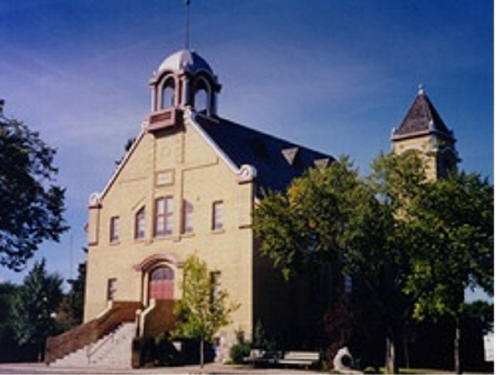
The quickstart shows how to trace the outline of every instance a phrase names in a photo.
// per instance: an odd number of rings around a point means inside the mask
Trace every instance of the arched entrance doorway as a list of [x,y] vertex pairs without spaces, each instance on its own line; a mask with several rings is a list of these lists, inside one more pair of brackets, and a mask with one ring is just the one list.
[[174,271],[169,266],[165,265],[160,266],[155,268],[150,272],[149,276],[149,280],[148,291],[149,299],[164,300],[174,300]]

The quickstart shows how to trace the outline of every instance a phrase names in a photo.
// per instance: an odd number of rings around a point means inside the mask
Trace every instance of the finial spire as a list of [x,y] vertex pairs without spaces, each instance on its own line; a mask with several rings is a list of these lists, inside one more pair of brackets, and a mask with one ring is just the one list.
[[185,33],[186,31],[185,40],[185,49],[188,50],[189,50],[189,46],[190,42],[189,37],[189,10],[190,0],[185,0],[186,18],[186,23],[185,27],[186,27]]
[[419,83],[418,88],[418,95],[423,95],[424,93],[424,87],[422,83]]

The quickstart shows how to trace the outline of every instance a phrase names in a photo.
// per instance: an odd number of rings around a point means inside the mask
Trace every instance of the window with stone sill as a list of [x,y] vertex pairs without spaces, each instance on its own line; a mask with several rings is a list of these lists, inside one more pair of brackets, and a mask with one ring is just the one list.
[[119,216],[112,216],[110,220],[110,242],[118,242],[119,238]]
[[193,219],[194,211],[193,206],[189,201],[185,200],[183,204],[183,232],[184,234],[188,234],[193,232]]
[[117,290],[117,279],[115,278],[109,278],[107,282],[107,300],[110,301],[115,299]]
[[169,235],[173,233],[173,197],[169,196],[165,197],[159,198],[155,200],[155,236],[162,236]]
[[219,230],[223,229],[223,202],[221,201],[217,201],[213,203],[212,222],[212,230]]
[[145,208],[143,207],[136,213],[135,218],[135,239],[144,239],[145,235]]

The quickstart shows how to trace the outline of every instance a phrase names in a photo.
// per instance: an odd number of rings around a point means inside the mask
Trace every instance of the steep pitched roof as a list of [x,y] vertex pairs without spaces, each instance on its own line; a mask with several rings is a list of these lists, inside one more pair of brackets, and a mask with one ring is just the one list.
[[[204,131],[231,160],[238,168],[245,164],[253,165],[257,171],[256,184],[260,187],[283,191],[287,188],[292,179],[303,174],[307,168],[314,167],[318,164],[326,166],[325,159],[335,160],[332,156],[319,152],[258,131],[225,119],[218,117],[214,120],[198,115],[196,121]],[[291,149],[295,155],[290,159]]]
[[408,136],[416,133],[420,133],[428,131],[438,131],[450,136],[452,136],[452,132],[447,127],[428,97],[422,91],[420,91],[412,104],[403,121],[399,126],[394,133],[395,137]]

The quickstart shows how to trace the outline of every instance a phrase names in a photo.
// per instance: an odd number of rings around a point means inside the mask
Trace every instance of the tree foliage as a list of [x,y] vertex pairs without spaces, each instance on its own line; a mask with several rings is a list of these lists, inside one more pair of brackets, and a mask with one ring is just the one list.
[[[330,263],[334,272],[353,276],[370,291],[375,307],[382,317],[383,323],[387,328],[387,336],[391,337],[390,346],[394,343],[397,330],[401,330],[403,311],[408,304],[401,290],[404,282],[407,259],[400,253],[404,246],[400,243],[396,245],[397,232],[396,221],[394,213],[397,209],[396,199],[391,198],[399,194],[394,190],[401,179],[398,175],[392,176],[393,180],[387,182],[384,176],[374,177],[371,184],[360,178],[357,171],[345,156],[325,169],[311,168],[305,174],[292,182],[286,193],[267,191],[256,210],[254,216],[254,229],[259,240],[261,253],[270,258],[286,279],[303,272],[307,269],[312,270],[322,263]],[[402,178],[410,180],[420,176],[407,176],[404,167],[401,172]]]
[[55,150],[44,143],[37,132],[31,130],[22,122],[12,119],[7,119],[0,114],[0,261],[0,265],[19,271],[32,256],[41,242],[46,239],[58,241],[61,233],[67,228],[63,219],[64,203],[64,189],[53,184],[57,170],[53,165]]
[[444,315],[457,316],[461,314],[464,304],[464,290],[469,287],[482,287],[488,294],[493,295],[493,188],[487,181],[476,174],[461,173],[451,173],[445,177],[428,183],[409,204],[409,214],[408,225],[415,244],[411,258],[413,271],[408,280],[405,291],[417,295],[414,312],[414,316],[419,319]]
[[230,316],[232,312],[236,310],[238,306],[228,301],[228,295],[227,291],[221,289],[217,290],[214,281],[210,276],[206,263],[198,259],[195,255],[190,255],[184,264],[183,297],[175,307],[174,312],[176,319],[176,325],[172,335],[187,338],[200,338],[200,365],[203,366],[203,346],[205,341],[211,341],[213,337],[220,328],[230,323]]
[[332,263],[345,272],[353,272],[357,267],[358,263],[352,260],[362,257],[369,244],[384,242],[382,225],[386,225],[378,218],[387,217],[382,211],[382,207],[373,196],[366,184],[360,183],[358,173],[347,158],[342,158],[325,169],[310,168],[304,176],[293,180],[286,193],[271,191],[264,192],[264,197],[255,211],[253,228],[260,241],[260,252],[271,259],[275,267],[279,268],[287,280],[307,269],[326,262]]
[[46,338],[52,334],[56,333],[57,327],[55,319],[55,312],[63,297],[62,286],[63,279],[58,274],[48,274],[45,268],[45,259],[39,262],[36,262],[33,268],[25,278],[22,286],[20,286],[16,294],[12,303],[12,326],[16,340],[19,345],[32,345],[39,348],[39,359],[41,360],[42,355]]
[[15,340],[12,325],[12,305],[14,297],[17,292],[18,286],[7,282],[8,283],[0,283],[0,349],[0,362],[12,362],[20,358],[20,349]]
[[446,178],[434,181],[427,178],[426,167],[417,153],[409,152],[402,155],[392,153],[378,156],[372,163],[372,172],[367,179],[360,178],[347,158],[342,158],[325,169],[310,168],[303,176],[295,179],[285,193],[266,191],[254,214],[254,229],[259,240],[261,253],[271,259],[274,265],[282,271],[284,278],[288,279],[320,264],[331,263],[338,272],[352,275],[368,290],[386,330],[387,340],[386,372],[395,372],[395,343],[411,329],[408,323],[413,314],[415,318],[445,313],[458,313],[463,299],[463,292],[466,287],[482,286],[488,292],[493,292],[493,188],[477,175],[453,172]]
[[[57,312],[57,320],[63,330],[68,330],[82,323],[83,319],[86,273],[87,262],[85,261],[78,265],[78,276],[74,279],[67,279],[70,289],[67,294],[65,294]],[[83,251],[87,254],[87,248],[83,247]]]

